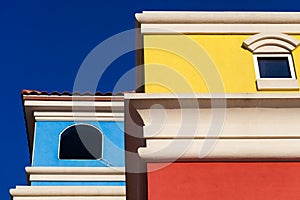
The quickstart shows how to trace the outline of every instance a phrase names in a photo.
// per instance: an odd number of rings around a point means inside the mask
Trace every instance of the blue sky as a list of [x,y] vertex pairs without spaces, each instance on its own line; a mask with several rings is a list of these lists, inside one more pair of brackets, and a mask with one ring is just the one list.
[[[279,1],[254,0],[250,1],[221,0],[217,1],[183,0],[114,0],[107,1],[97,0],[76,1],[56,0],[33,1],[29,0],[25,1],[17,0],[0,0],[0,49],[1,91],[2,95],[1,100],[1,119],[2,127],[0,145],[0,152],[2,160],[0,174],[0,200],[9,200],[8,190],[16,185],[26,185],[26,178],[24,168],[30,164],[21,98],[20,96],[22,89],[35,89],[45,91],[72,91],[76,74],[84,59],[94,47],[111,36],[123,31],[134,28],[134,13],[146,10],[184,10],[207,11],[300,11],[300,1],[291,0]],[[101,78],[97,89],[104,92],[113,90],[115,83],[121,75],[134,66],[134,52],[123,55],[114,61]],[[124,89],[129,90],[134,90],[134,79],[126,85]]]

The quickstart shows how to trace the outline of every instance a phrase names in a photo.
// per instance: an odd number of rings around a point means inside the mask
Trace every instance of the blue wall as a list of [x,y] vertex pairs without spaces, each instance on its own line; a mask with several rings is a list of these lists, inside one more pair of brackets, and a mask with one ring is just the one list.
[[98,128],[102,131],[104,139],[103,142],[103,160],[60,160],[58,156],[59,154],[59,143],[60,135],[63,130],[69,126],[76,124],[75,122],[36,122],[36,126],[33,157],[32,166],[52,166],[85,167],[103,167],[108,166],[121,167],[125,167],[124,139],[124,122],[83,122],[80,124],[89,124],[94,126]]

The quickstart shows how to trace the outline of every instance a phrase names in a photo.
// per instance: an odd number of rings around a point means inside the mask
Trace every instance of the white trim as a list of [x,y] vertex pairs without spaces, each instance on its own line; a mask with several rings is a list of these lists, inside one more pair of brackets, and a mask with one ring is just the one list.
[[289,34],[300,34],[300,23],[298,24],[141,24],[141,33],[144,34],[183,34],[181,33],[191,34],[195,33],[202,34],[257,34],[263,32],[269,33],[270,32],[275,32]]
[[[146,147],[140,147],[138,150],[139,155],[145,160],[151,162],[165,162],[178,160],[197,161],[245,161],[249,160],[264,161],[300,161],[300,139],[217,139],[186,139],[160,140],[146,140]],[[215,144],[210,146],[205,146],[206,143]]]
[[126,200],[126,197],[116,196],[74,196],[70,197],[66,196],[49,196],[35,197],[29,196],[31,197],[13,197],[13,200]]
[[141,23],[159,23],[163,24],[170,23],[181,23],[186,24],[191,23],[195,24],[200,23],[223,24],[259,24],[300,24],[300,12],[223,12],[203,12],[181,11],[143,11],[143,13],[139,13],[135,14],[137,21]]
[[[292,55],[290,54],[254,54],[253,57],[254,61],[254,65],[256,77],[257,90],[299,90],[299,84],[297,78],[296,80],[296,76]],[[260,72],[259,68],[258,59],[260,57],[287,57],[288,59],[289,66],[291,75],[291,78],[260,78]]]
[[118,112],[91,112],[41,112],[37,111],[35,112],[34,113],[34,117],[36,121],[124,121],[124,113]]
[[99,174],[125,174],[125,167],[26,167],[25,169],[28,174]]
[[[300,138],[299,134],[300,122],[300,93],[245,93],[241,94],[129,94],[125,94],[125,100],[132,108],[136,109],[137,114],[134,118],[141,118],[143,125],[140,125],[143,130],[143,136],[146,141],[146,145],[138,149],[139,155],[148,162],[156,162],[183,161],[240,161],[249,160],[256,161],[300,161]],[[127,129],[132,129],[130,122]],[[159,107],[153,107],[153,105],[162,105]]]
[[43,101],[29,100],[25,100],[24,105],[25,106],[38,106],[57,107],[66,107],[64,106],[73,107],[114,107],[123,107],[124,105],[123,101],[119,102],[104,102],[86,101]]
[[278,90],[299,90],[299,83],[297,79],[256,79],[257,89],[261,91],[265,90],[267,91]]
[[31,174],[29,178],[30,181],[50,181],[48,182],[55,181],[82,181],[86,182],[95,181],[125,181],[125,175],[102,175],[94,175],[96,174],[91,175],[87,174],[83,175],[79,175],[65,174],[67,175],[62,174],[58,175],[54,174]]
[[[289,54],[255,54],[253,55],[255,71],[256,75],[256,79],[269,80],[273,79],[271,78],[262,78],[260,77],[260,73],[258,61],[258,58],[263,57],[272,57],[276,58],[281,57],[287,57],[288,59],[289,66],[291,75],[291,78],[285,78],[288,79],[293,79],[295,80],[296,78],[294,66],[292,56]],[[281,79],[280,77],[279,79]],[[276,80],[275,78],[274,80]]]
[[36,111],[35,113],[34,111],[34,116],[37,117],[124,117],[124,113],[120,113],[104,112],[68,112],[44,112]]
[[227,99],[227,101],[234,100],[235,100],[239,101],[245,99],[267,99],[265,100],[271,99],[269,100],[276,99],[296,99],[300,101],[300,93],[279,93],[275,92],[277,93],[136,93],[134,94],[130,93],[126,93],[124,96],[125,99],[130,100],[157,100],[158,102],[162,100],[167,100],[188,99],[219,99],[219,98],[223,99]]
[[249,47],[248,45],[248,49],[254,53],[289,53],[295,49],[295,46],[292,45],[284,41],[272,39],[265,39],[252,44]]
[[84,122],[91,121],[95,122],[104,121],[108,121],[112,122],[116,121],[120,122],[124,121],[124,118],[119,118],[105,117],[35,117],[35,120],[38,121],[86,121]]
[[300,41],[288,35],[279,33],[261,33],[253,36],[249,38],[243,42],[243,47],[247,49],[253,53],[289,53],[293,51],[300,43]]
[[64,196],[71,196],[69,197],[78,196],[92,196],[90,197],[96,196],[94,197],[103,196],[124,196],[126,195],[125,186],[17,186],[16,190],[15,188],[10,190],[10,194],[14,197],[49,197],[53,196],[57,197]]
[[[274,139],[279,138],[295,138],[300,139],[299,129],[300,131],[300,108],[261,108],[257,107],[249,108],[240,108],[228,108],[224,109],[220,108],[216,109],[209,109],[205,108],[201,109],[194,108],[186,109],[161,109],[156,111],[149,109],[142,109],[137,111],[143,120],[143,135],[145,139],[191,139],[195,138],[199,139],[210,138],[217,138],[228,139],[237,138],[244,139],[255,138],[257,139],[270,138]],[[218,133],[212,131],[217,131],[212,127],[217,118],[221,127]],[[223,118],[219,119],[223,115],[219,114],[223,112],[224,114]]]
[[28,150],[32,152],[30,152],[29,151],[29,155],[31,153],[32,157],[31,158],[31,162],[29,163],[34,163],[35,157],[35,152],[36,138],[36,132],[37,134],[36,127],[36,122],[34,122],[34,126],[33,137],[33,145],[32,143],[33,148]]

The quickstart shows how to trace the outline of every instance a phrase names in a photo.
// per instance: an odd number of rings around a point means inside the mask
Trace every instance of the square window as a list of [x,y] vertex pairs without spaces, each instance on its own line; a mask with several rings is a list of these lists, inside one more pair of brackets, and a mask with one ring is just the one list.
[[288,59],[287,57],[258,57],[257,59],[258,61],[258,65],[261,79],[262,78],[292,78],[291,75]]
[[296,78],[293,61],[291,54],[255,54],[254,59],[256,78],[257,89],[260,90],[299,90],[299,84]]
[[254,55],[256,68],[256,73],[257,79],[268,79],[277,78],[282,79],[280,78],[291,79],[296,79],[295,74],[293,63],[291,55],[277,54],[270,54],[272,55],[265,54],[262,54],[258,55]]

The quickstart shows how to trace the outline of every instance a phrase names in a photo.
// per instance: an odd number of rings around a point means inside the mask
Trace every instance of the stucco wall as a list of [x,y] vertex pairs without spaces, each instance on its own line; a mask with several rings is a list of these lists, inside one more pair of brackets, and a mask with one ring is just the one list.
[[[242,47],[243,42],[253,35],[201,35],[192,34],[188,35],[144,35],[144,42],[145,76],[146,87],[145,91],[150,93],[157,92],[197,92],[204,93],[208,92],[247,93],[253,93],[258,92],[256,86],[256,81],[253,57],[252,53]],[[299,47],[293,51],[293,56],[297,78],[300,77],[300,49]],[[299,40],[300,40],[300,35],[290,35]]]
[[91,167],[95,166],[100,167],[105,167],[110,162],[110,166],[117,167],[124,167],[124,145],[123,122],[84,122],[84,123],[93,125],[101,130],[104,136],[103,147],[103,160],[61,160],[58,158],[59,146],[59,140],[61,132],[66,128],[76,123],[73,122],[37,122],[36,126],[33,159],[32,166],[70,166],[74,167],[87,166]]

